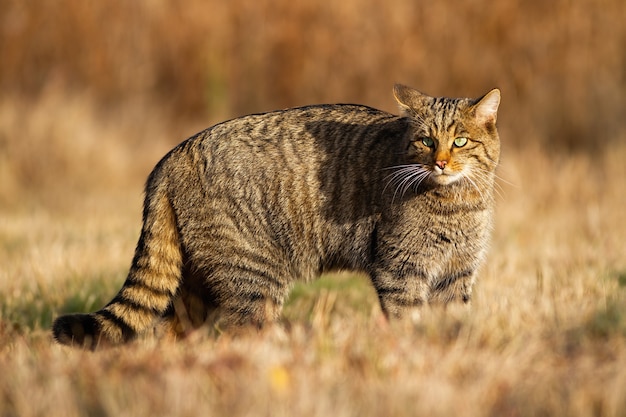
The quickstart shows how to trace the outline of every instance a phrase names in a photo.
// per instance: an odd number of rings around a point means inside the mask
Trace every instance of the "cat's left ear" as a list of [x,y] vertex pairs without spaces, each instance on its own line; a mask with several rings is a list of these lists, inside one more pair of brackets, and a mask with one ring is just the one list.
[[477,122],[482,125],[495,124],[497,117],[497,112],[500,101],[500,89],[495,88],[476,101],[478,102],[471,107]]
[[432,98],[414,89],[401,84],[395,84],[393,90],[393,94],[399,106],[401,113],[406,116],[410,116],[416,114],[416,111],[427,105]]

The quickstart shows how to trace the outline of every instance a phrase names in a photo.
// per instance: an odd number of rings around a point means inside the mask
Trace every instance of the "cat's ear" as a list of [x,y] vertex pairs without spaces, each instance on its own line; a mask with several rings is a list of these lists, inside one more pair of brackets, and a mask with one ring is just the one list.
[[492,90],[478,100],[472,107],[473,112],[477,122],[482,125],[495,124],[497,117],[497,112],[500,101],[500,90],[496,88]]
[[395,84],[393,90],[393,94],[399,106],[400,111],[404,115],[412,115],[416,114],[417,110],[425,106],[432,98],[416,90],[401,84]]

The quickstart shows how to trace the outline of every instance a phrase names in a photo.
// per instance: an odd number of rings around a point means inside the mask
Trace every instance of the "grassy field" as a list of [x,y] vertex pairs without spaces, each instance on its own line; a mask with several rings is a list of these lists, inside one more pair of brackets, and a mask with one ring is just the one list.
[[[626,416],[626,125],[624,118],[626,79],[626,3],[622,0],[417,2],[410,0],[384,2],[348,0],[338,3],[188,0],[183,8],[176,0],[88,2],[72,0],[27,2],[0,0],[0,369],[0,416],[339,416]],[[492,249],[478,280],[471,309],[424,310],[420,320],[383,326],[376,295],[364,276],[345,271],[294,288],[281,322],[258,333],[214,338],[200,332],[179,343],[143,339],[127,346],[93,353],[56,346],[48,330],[58,313],[97,310],[117,292],[127,272],[140,229],[143,182],[154,165],[174,144],[210,124],[240,114],[319,102],[357,102],[394,111],[390,88],[396,80],[436,95],[478,95],[497,85],[504,93],[499,119],[503,147],[497,214]]]
[[[13,104],[2,107],[2,134],[16,134],[15,126],[23,122],[23,144],[10,146],[2,163],[6,202],[0,210],[0,370],[0,416],[147,415],[325,415],[346,416],[411,415],[522,416],[529,415],[618,416],[626,414],[626,187],[626,144],[591,154],[551,154],[534,145],[504,152],[499,174],[502,178],[493,247],[476,288],[472,310],[425,311],[419,322],[380,326],[381,314],[373,291],[365,277],[343,272],[294,289],[282,322],[262,332],[236,337],[210,338],[200,332],[186,341],[158,343],[151,338],[123,347],[94,354],[53,345],[48,330],[52,318],[62,312],[95,310],[112,297],[125,277],[140,228],[141,188],[146,173],[170,145],[156,122],[136,126],[115,115],[116,126],[82,100],[65,100],[62,108],[46,101],[29,109],[30,126]],[[37,192],[10,188],[27,163],[19,160],[21,146],[37,150],[32,175]],[[131,136],[143,128],[154,133],[150,147],[106,138]],[[78,114],[65,124],[61,115]],[[144,151],[139,165],[131,156]]]

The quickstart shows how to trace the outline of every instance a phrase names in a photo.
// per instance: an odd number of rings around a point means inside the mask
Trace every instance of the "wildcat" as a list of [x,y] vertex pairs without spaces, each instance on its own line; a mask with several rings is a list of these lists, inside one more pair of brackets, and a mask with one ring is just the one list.
[[477,269],[485,257],[491,228],[494,201],[493,190],[500,148],[495,122],[501,94],[496,88],[479,99],[430,97],[404,85],[396,85],[393,92],[402,113],[398,116],[360,105],[316,105],[242,117],[219,124],[192,136],[169,152],[155,167],[147,181],[141,234],[129,273],[121,290],[105,307],[95,313],[58,316],[53,325],[54,338],[61,343],[89,348],[126,342],[154,327],[159,318],[179,334],[207,323],[224,329],[263,325],[276,319],[295,279],[310,280],[331,269],[361,270],[369,275],[386,317],[401,317],[413,309],[427,303],[469,302]]

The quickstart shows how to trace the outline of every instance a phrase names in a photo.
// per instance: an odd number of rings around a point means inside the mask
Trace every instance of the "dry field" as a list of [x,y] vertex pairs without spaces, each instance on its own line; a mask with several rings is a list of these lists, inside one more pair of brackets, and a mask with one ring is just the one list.
[[[378,10],[378,3],[347,0],[335,6],[280,0],[274,13],[270,1],[190,2],[184,10],[173,1],[85,2],[81,0],[25,2],[0,0],[0,310],[0,416],[368,416],[626,416],[626,125],[623,119],[626,87],[626,4],[621,0],[462,2],[394,1],[390,10]],[[497,214],[492,250],[479,279],[471,309],[424,310],[420,321],[383,326],[376,297],[365,277],[344,271],[294,289],[281,322],[258,333],[214,338],[200,332],[177,344],[146,338],[127,346],[94,353],[60,347],[50,341],[49,326],[56,314],[97,309],[113,296],[125,278],[139,233],[143,183],[154,163],[177,142],[216,121],[247,112],[317,102],[354,101],[393,111],[390,93],[392,81],[401,81],[434,94],[479,94],[498,84],[504,93],[500,123],[503,146]]]
[[[620,145],[593,154],[563,155],[545,152],[537,146],[505,151],[499,173],[502,178],[493,248],[479,281],[472,310],[425,311],[421,321],[382,328],[374,293],[364,277],[343,272],[295,289],[281,323],[264,331],[232,339],[225,335],[216,339],[200,334],[179,343],[158,343],[151,339],[95,354],[54,346],[47,331],[53,316],[61,312],[94,310],[110,299],[123,281],[140,228],[141,186],[147,171],[169,145],[152,124],[154,143],[139,150],[119,138],[137,134],[137,128],[120,115],[116,127],[80,100],[65,100],[61,108],[52,100],[30,108],[27,124],[14,102],[0,106],[2,134],[21,135],[30,149],[46,149],[31,169],[40,170],[41,189],[34,195],[11,185],[21,149],[13,145],[11,159],[2,160],[4,190],[16,199],[2,206],[0,220],[0,416],[149,415],[311,415],[358,416],[431,415],[501,416],[536,415],[617,416],[626,414],[626,189],[626,146]],[[138,152],[147,152],[146,163],[136,164],[131,157]]]

